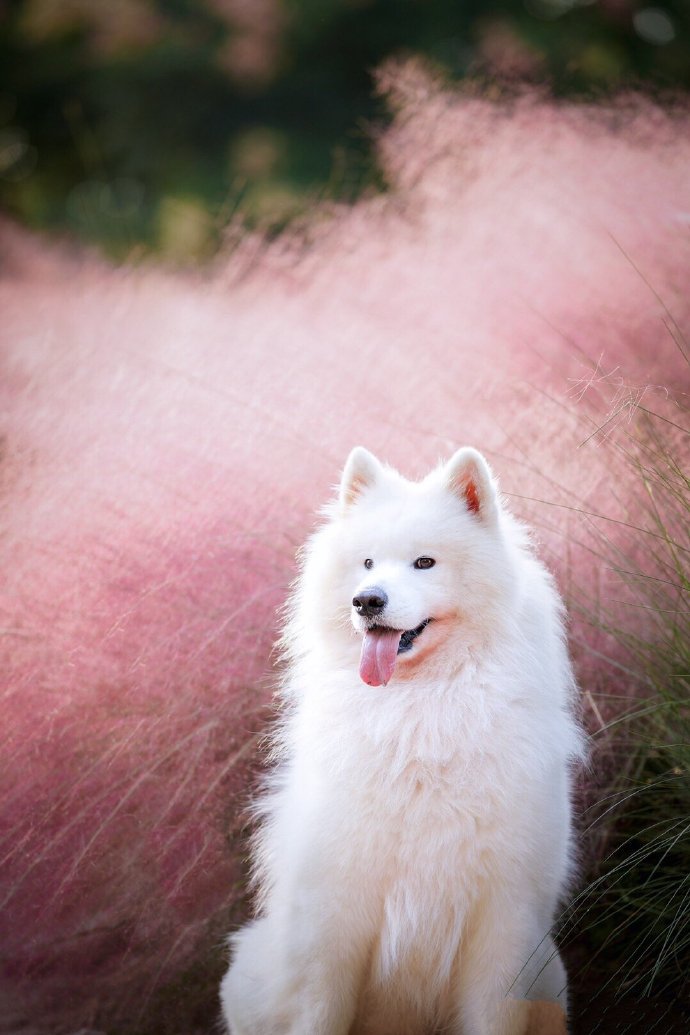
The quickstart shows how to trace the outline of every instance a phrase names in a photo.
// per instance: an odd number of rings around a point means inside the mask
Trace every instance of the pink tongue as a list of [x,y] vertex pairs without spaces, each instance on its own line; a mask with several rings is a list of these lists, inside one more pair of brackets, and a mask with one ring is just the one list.
[[397,630],[378,630],[364,633],[360,660],[359,673],[362,680],[370,686],[386,685],[394,672],[398,649],[402,633]]

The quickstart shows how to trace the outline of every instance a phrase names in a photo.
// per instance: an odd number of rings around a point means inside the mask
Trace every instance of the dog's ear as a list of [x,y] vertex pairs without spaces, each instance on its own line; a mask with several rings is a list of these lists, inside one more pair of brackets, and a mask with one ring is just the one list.
[[451,491],[463,501],[469,511],[486,524],[492,524],[497,521],[498,513],[497,490],[489,466],[481,453],[470,447],[464,447],[457,451],[445,466],[447,483]]
[[355,502],[364,490],[375,483],[381,472],[381,465],[375,456],[361,446],[356,446],[350,453],[345,465],[340,483],[339,496],[340,510],[344,511]]

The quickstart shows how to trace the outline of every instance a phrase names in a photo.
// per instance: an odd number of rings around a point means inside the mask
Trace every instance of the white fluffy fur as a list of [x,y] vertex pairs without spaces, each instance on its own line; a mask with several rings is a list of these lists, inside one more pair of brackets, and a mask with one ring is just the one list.
[[[571,871],[570,767],[581,751],[581,737],[572,714],[574,683],[564,641],[562,605],[549,575],[531,551],[525,531],[503,508],[487,464],[478,452],[465,448],[419,483],[411,483],[358,447],[347,461],[338,499],[305,549],[303,569],[290,606],[283,641],[289,663],[283,690],[283,721],[276,739],[278,763],[259,809],[263,818],[255,846],[259,917],[232,937],[233,960],[220,995],[231,1035],[425,1035],[438,1029],[451,1035],[523,1035],[528,999],[565,999],[566,975],[549,932]],[[352,607],[352,598],[372,584],[384,588],[390,601],[381,621],[404,630],[433,618],[408,653],[400,655],[388,686],[366,686],[357,674],[363,623]],[[412,564],[419,555],[435,558],[435,567],[418,571]]]

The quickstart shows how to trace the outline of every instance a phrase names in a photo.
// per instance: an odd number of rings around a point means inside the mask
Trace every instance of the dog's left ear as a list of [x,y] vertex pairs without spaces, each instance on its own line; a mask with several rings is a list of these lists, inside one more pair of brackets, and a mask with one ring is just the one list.
[[497,490],[489,466],[481,453],[470,447],[463,447],[454,454],[445,467],[447,483],[451,491],[463,501],[469,511],[485,524],[494,524],[498,517],[498,505]]
[[363,491],[375,483],[381,472],[381,465],[375,456],[363,447],[357,446],[350,452],[343,471],[339,491],[339,500],[340,508],[343,512],[356,501]]

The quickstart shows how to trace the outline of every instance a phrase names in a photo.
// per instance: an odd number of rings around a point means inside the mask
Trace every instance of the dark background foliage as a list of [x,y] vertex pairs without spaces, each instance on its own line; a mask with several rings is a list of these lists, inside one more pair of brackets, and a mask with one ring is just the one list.
[[372,73],[387,58],[415,52],[454,80],[469,77],[495,83],[536,82],[557,94],[590,98],[631,87],[656,92],[690,87],[690,28],[685,0],[498,0],[15,0],[0,0],[0,205],[29,225],[78,235],[120,258],[151,249],[178,261],[212,254],[226,225],[235,216],[269,230],[278,229],[320,197],[351,201],[366,188],[385,188],[372,148],[375,127],[387,118],[385,102],[375,94]]

